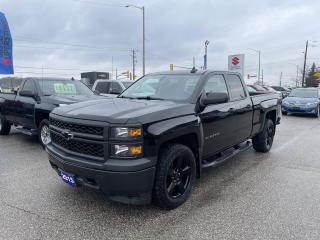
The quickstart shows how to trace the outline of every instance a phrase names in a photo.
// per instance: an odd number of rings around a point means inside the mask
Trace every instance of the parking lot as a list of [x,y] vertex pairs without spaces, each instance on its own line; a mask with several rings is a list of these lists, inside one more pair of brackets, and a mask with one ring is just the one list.
[[311,117],[285,116],[278,127],[273,147],[270,153],[260,154],[250,150],[237,156],[218,168],[205,170],[202,178],[198,180],[189,201],[178,209],[171,211],[165,211],[153,206],[131,206],[110,202],[102,194],[80,188],[72,188],[62,182],[49,165],[46,153],[36,141],[24,135],[13,132],[8,136],[0,136],[0,239],[179,239],[319,239],[320,229],[320,120]]

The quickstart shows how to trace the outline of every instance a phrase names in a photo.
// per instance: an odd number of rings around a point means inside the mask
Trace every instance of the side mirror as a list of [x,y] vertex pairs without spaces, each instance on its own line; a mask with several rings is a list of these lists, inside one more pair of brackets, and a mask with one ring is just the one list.
[[224,103],[228,102],[228,95],[226,93],[216,92],[210,92],[206,94],[202,94],[199,101],[200,101],[200,105],[203,107],[205,107],[209,105]]
[[19,92],[19,94],[20,96],[29,97],[35,98],[36,97],[35,93],[31,92],[33,91],[25,90],[23,90]]

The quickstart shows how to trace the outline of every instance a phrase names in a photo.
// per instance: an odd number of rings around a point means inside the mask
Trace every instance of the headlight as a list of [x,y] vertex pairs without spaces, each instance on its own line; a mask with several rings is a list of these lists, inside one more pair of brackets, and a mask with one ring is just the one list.
[[111,147],[111,155],[112,157],[121,158],[133,158],[141,156],[143,150],[142,145],[132,145],[116,144],[112,144]]
[[69,104],[58,104],[59,107],[67,106]]
[[138,127],[113,127],[115,128],[111,128],[111,138],[116,139],[130,139],[137,138],[142,136],[142,129]]
[[289,102],[285,101],[282,101],[282,104],[285,105],[289,105]]

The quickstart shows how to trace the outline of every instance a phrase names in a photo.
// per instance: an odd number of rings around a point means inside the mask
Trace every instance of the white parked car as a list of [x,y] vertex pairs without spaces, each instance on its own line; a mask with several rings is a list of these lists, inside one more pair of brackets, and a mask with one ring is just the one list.
[[118,95],[121,93],[132,84],[135,82],[132,80],[96,80],[92,88],[93,91],[97,92],[101,95],[108,96],[113,96]]

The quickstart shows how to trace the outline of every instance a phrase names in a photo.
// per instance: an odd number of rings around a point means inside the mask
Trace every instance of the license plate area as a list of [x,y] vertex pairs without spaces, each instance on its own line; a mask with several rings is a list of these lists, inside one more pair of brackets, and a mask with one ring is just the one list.
[[73,187],[76,187],[77,185],[75,175],[64,171],[63,170],[59,169],[60,176],[63,181],[69,185]]

